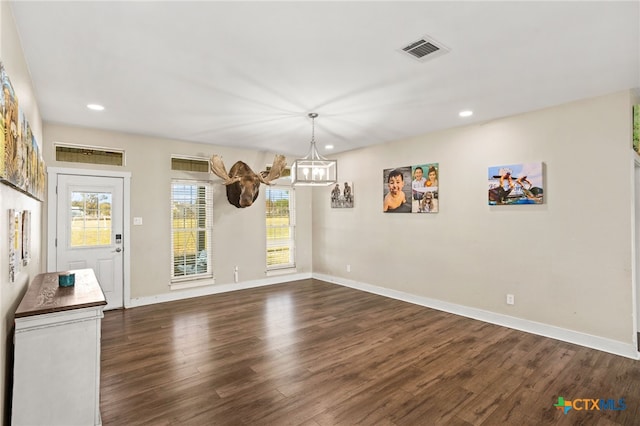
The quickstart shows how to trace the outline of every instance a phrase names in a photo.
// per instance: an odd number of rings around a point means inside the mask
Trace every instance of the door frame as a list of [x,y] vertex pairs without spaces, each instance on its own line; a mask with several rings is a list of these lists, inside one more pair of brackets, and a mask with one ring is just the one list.
[[123,179],[123,232],[124,236],[123,241],[123,304],[125,309],[131,307],[130,270],[130,236],[131,227],[130,224],[130,190],[131,172],[126,172],[86,169],[51,167],[47,167],[47,234],[47,272],[53,272],[57,270],[56,262],[57,248],[55,242],[57,235],[57,189],[58,175],[75,175],[97,177],[114,177]]

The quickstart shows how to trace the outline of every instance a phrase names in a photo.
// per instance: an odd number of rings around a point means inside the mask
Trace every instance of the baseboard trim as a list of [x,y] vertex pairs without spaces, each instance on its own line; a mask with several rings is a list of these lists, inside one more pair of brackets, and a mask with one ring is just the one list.
[[152,296],[135,298],[131,298],[125,307],[130,308],[154,304],[174,301],[210,295],[259,287],[312,278],[312,273],[295,273],[297,274],[280,275],[263,279],[242,282],[217,285],[218,284],[182,290]]
[[566,342],[637,360],[640,359],[640,354],[633,343],[626,343],[541,323],[461,305],[451,303],[394,290],[343,278],[313,272],[312,278],[340,285],[399,300],[474,319]]

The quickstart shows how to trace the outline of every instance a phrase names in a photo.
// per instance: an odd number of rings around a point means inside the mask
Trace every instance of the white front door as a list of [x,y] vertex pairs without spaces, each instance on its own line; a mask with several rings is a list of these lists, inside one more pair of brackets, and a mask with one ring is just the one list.
[[58,271],[88,268],[93,269],[107,299],[106,309],[114,309],[123,307],[123,188],[124,178],[58,174],[57,178],[56,247],[56,266]]

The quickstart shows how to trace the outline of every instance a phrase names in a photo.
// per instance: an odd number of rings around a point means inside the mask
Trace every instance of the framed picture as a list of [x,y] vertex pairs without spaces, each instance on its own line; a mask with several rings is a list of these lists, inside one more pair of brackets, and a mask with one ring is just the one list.
[[43,200],[45,192],[45,167],[39,147],[36,141],[31,128],[23,112],[19,107],[17,98],[4,66],[0,62],[0,84],[1,88],[0,103],[1,128],[0,135],[0,181],[6,183],[38,200]]
[[8,262],[9,266],[8,270],[9,274],[8,278],[10,283],[14,282],[19,270],[19,264],[18,264],[21,242],[19,241],[21,237],[20,234],[20,213],[13,209],[8,209]]
[[22,212],[22,260],[23,266],[28,265],[31,259],[31,211],[27,210]]
[[330,199],[332,208],[353,208],[354,202],[354,197],[353,182],[344,182],[343,184],[337,183],[335,185],[331,190]]
[[383,212],[388,213],[411,213],[412,209],[411,204],[411,181],[412,169],[410,165],[393,169],[385,169],[383,172]]
[[633,126],[633,149],[638,153],[640,153],[640,104],[638,105],[634,105],[632,109],[632,113],[633,119],[632,118]]
[[439,170],[439,163],[429,163],[413,166],[412,167],[411,195],[412,213],[437,213],[439,210],[439,196],[438,192]]
[[541,162],[536,163],[529,163],[488,167],[488,205],[543,204],[544,185],[543,187],[543,166]]

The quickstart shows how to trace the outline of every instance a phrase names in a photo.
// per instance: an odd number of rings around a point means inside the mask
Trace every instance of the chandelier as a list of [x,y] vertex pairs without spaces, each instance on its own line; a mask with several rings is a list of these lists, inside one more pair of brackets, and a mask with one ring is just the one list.
[[292,184],[299,186],[328,186],[337,182],[337,160],[329,160],[319,154],[316,147],[315,138],[315,119],[319,115],[316,113],[309,113],[308,117],[312,119],[312,134],[309,152],[304,158],[295,160],[291,168]]

